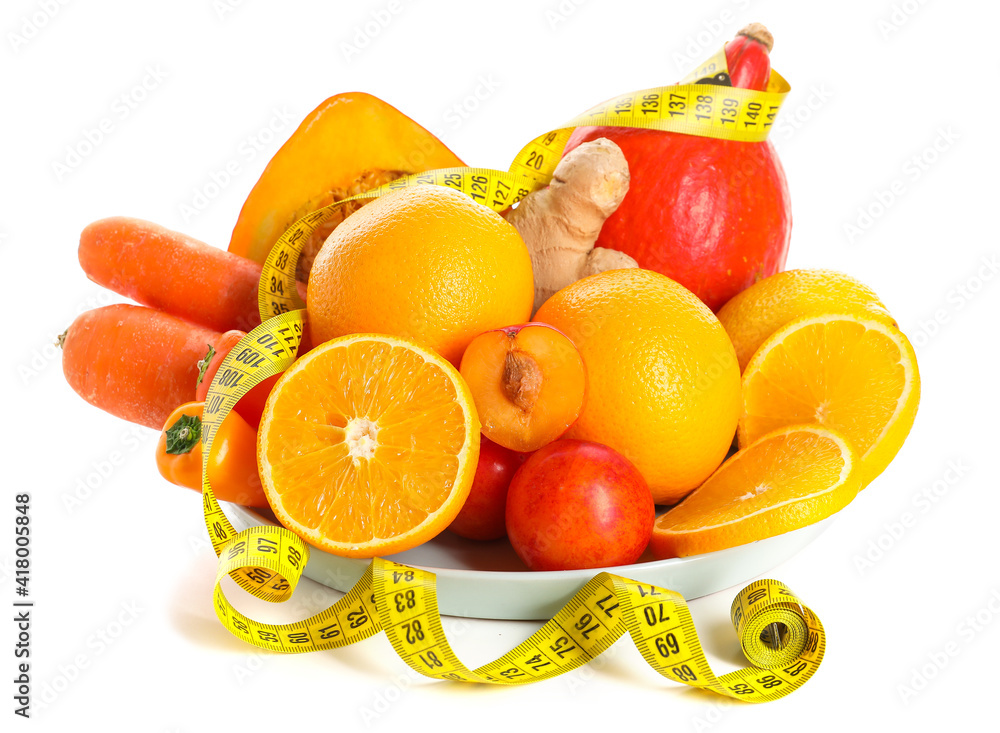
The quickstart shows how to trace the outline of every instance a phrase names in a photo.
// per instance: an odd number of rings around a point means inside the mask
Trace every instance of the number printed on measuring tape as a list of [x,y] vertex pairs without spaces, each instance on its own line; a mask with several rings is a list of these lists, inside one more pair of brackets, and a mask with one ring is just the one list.
[[263,266],[258,294],[261,322],[228,353],[210,385],[203,414],[203,504],[205,524],[219,561],[214,596],[216,615],[231,633],[250,644],[284,654],[341,648],[384,631],[397,654],[414,670],[436,679],[518,686],[563,674],[595,659],[626,632],[651,667],[668,679],[748,702],[762,702],[782,697],[803,684],[818,668],[826,647],[821,621],[781,582],[763,579],[747,586],[733,601],[731,617],[742,647],[752,666],[716,678],[703,652],[686,603],[679,593],[601,571],[529,639],[495,661],[470,670],[455,656],[442,627],[433,572],[375,558],[356,585],[338,602],[310,618],[286,624],[265,624],[240,613],[224,595],[221,579],[229,575],[242,590],[269,602],[285,601],[294,591],[309,558],[309,546],[295,534],[281,526],[258,526],[237,533],[213,494],[206,466],[212,442],[223,420],[241,398],[263,380],[281,373],[296,359],[305,329],[305,313],[296,282],[298,256],[311,235],[349,202],[375,198],[409,186],[436,185],[455,189],[499,213],[549,183],[574,128],[583,125],[638,127],[749,142],[765,140],[789,87],[774,71],[766,93],[730,87],[723,49],[688,76],[681,84],[622,95],[582,114],[563,127],[538,136],[522,148],[507,171],[475,168],[442,169],[409,175],[307,214],[287,229],[273,246]]
[[780,75],[772,71],[767,91],[748,90],[719,83],[707,84],[693,82],[720,74],[729,82],[724,49],[720,51],[678,85],[649,89],[623,95],[588,110],[561,127],[534,138],[518,152],[507,171],[478,168],[455,168],[435,170],[404,176],[374,189],[339,201],[305,215],[286,230],[273,246],[265,262],[258,293],[258,307],[262,321],[305,307],[297,292],[296,267],[301,247],[317,229],[338,214],[341,207],[349,203],[374,198],[414,185],[440,185],[463,192],[474,200],[500,213],[533,192],[548,185],[574,129],[580,126],[638,127],[745,142],[759,142],[766,139],[790,87]]

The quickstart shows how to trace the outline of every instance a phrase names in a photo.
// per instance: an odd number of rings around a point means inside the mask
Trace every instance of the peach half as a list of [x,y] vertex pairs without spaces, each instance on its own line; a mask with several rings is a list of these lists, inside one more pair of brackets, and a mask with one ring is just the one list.
[[460,371],[470,388],[481,421],[483,434],[495,443],[518,452],[531,452],[559,438],[576,420],[582,411],[587,389],[586,368],[579,352],[571,340],[557,329],[542,323],[527,323],[481,333],[469,344],[461,360]]

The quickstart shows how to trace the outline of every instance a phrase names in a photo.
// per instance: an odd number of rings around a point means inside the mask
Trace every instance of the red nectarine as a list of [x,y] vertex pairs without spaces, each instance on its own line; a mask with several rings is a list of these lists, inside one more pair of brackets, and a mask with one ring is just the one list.
[[509,450],[481,436],[479,459],[471,490],[460,512],[449,526],[449,530],[462,537],[475,540],[494,540],[505,536],[505,512],[507,492],[511,481],[517,470],[529,455]]
[[648,485],[635,467],[619,453],[602,444],[576,440],[558,440],[535,452],[516,473],[508,491],[506,510],[507,534],[516,553],[532,570],[560,570],[608,567],[633,563],[643,554],[651,536],[655,515],[654,505]]

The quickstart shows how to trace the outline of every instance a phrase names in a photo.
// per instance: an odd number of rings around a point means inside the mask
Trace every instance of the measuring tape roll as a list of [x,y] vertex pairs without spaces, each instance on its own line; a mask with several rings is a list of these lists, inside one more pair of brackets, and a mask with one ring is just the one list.
[[291,531],[279,526],[259,526],[237,533],[212,493],[206,461],[219,426],[240,399],[258,383],[285,370],[296,359],[305,328],[305,307],[296,291],[296,267],[300,251],[313,232],[348,202],[378,197],[412,185],[439,185],[454,188],[498,212],[548,183],[574,128],[583,125],[639,127],[750,142],[764,141],[789,87],[774,71],[767,92],[731,88],[723,48],[678,86],[657,88],[616,97],[528,143],[506,171],[459,167],[410,175],[307,214],[281,235],[264,263],[257,300],[262,322],[226,355],[208,391],[203,414],[203,502],[205,522],[219,562],[213,600],[218,617],[230,632],[248,643],[277,652],[294,653],[340,648],[384,630],[398,655],[415,670],[432,678],[506,685],[524,684],[563,674],[595,658],[627,632],[649,665],[666,678],[747,702],[762,702],[782,697],[803,684],[819,667],[825,648],[823,628],[818,618],[779,581],[760,580],[744,588],[733,602],[732,620],[746,657],[755,665],[717,677],[705,658],[687,605],[679,593],[604,572],[595,575],[557,614],[525,642],[493,662],[470,671],[456,656],[445,637],[438,608],[434,573],[376,558],[358,583],[338,602],[310,618],[287,624],[265,624],[241,614],[226,597],[221,584],[227,575],[252,596],[277,603],[290,598],[309,558],[309,545]]

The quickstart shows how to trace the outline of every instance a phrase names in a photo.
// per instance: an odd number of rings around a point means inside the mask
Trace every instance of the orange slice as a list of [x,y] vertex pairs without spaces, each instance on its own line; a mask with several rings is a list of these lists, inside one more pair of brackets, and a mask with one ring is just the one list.
[[403,338],[364,334],[341,337],[322,344],[294,363],[277,382],[267,402],[258,435],[258,460],[262,482],[272,509],[281,523],[315,546],[341,556],[366,558],[403,551],[434,537],[452,522],[469,494],[478,461],[480,425],[470,392],[456,369],[436,353]]
[[733,456],[688,497],[655,520],[650,548],[657,559],[700,554],[737,546],[800,528],[824,519],[846,506],[861,489],[861,467],[858,455],[847,439],[833,430],[811,425],[785,428],[766,435]]
[[814,269],[784,271],[763,279],[736,295],[719,310],[718,317],[733,343],[742,372],[765,340],[782,326],[793,320],[804,316],[831,313],[850,313],[896,327],[896,323],[885,306],[872,289],[847,274],[829,270]]
[[806,316],[785,325],[768,338],[753,357],[743,375],[744,412],[737,427],[740,447],[777,428],[793,424],[817,423],[839,431],[850,440],[861,455],[863,487],[867,485],[885,469],[902,446],[914,422],[920,395],[920,382],[915,353],[905,336],[897,328],[852,314]]

